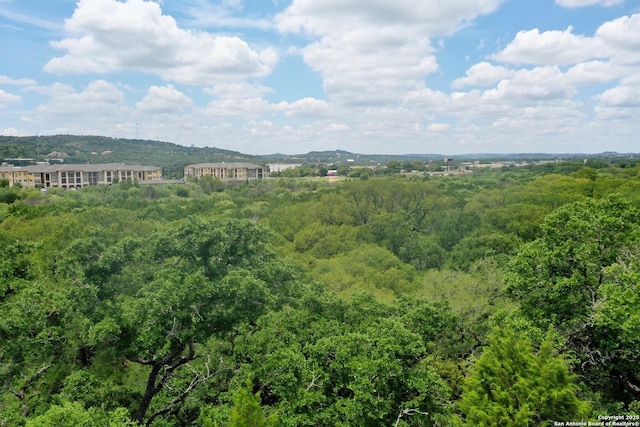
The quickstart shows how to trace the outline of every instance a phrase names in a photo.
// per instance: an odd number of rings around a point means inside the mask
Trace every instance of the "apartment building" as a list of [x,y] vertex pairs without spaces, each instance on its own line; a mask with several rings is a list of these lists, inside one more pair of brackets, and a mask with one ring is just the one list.
[[185,178],[198,178],[204,176],[210,176],[224,180],[244,180],[261,179],[267,176],[268,169],[259,165],[248,163],[226,163],[204,163],[188,165],[184,169],[184,174]]
[[14,166],[0,166],[0,179],[8,180],[10,186],[19,184],[25,187],[41,187],[45,188],[56,187],[67,189],[104,184],[110,184],[116,181],[128,179],[143,182],[150,182],[162,180],[162,172],[161,168],[153,166],[127,165],[115,163],[109,164],[69,164],[59,165],[42,164],[18,167]]

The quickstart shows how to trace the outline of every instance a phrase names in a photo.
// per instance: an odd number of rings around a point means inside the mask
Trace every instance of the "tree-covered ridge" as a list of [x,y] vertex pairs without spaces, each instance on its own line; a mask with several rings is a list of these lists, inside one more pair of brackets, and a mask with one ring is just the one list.
[[[422,154],[388,155],[351,153],[342,150],[314,151],[305,154],[287,155],[283,154],[255,155],[217,148],[215,140],[207,147],[185,146],[169,142],[148,140],[105,137],[88,135],[84,136],[66,135],[16,137],[0,135],[0,162],[9,158],[24,158],[45,161],[51,153],[65,153],[64,161],[68,163],[117,163],[136,164],[161,167],[165,178],[183,178],[183,167],[190,164],[206,162],[247,162],[265,165],[271,163],[289,163],[301,165],[296,168],[283,171],[282,176],[325,176],[328,169],[336,169],[341,176],[364,177],[375,174],[396,173],[402,171],[442,171],[446,169],[457,170],[476,161],[481,163],[502,162],[507,164],[543,162],[548,173],[560,170],[564,173],[581,168],[583,160],[587,159],[592,167],[599,168],[614,164],[624,167],[633,167],[638,161],[638,154],[605,153],[589,155],[579,154],[546,154],[542,153],[518,154],[476,154],[464,155]],[[446,158],[453,161],[445,163]]]
[[640,224],[640,169],[616,166],[573,168],[563,175],[525,169],[446,177],[395,176],[341,181],[273,179],[231,187],[205,180],[189,185],[146,186],[130,182],[73,191],[0,188],[0,425],[209,426],[273,425],[296,426],[543,425],[557,421],[596,420],[598,415],[638,415],[640,393],[638,300]]
[[182,177],[184,166],[204,161],[217,162],[257,161],[257,157],[233,151],[206,147],[197,148],[178,145],[169,142],[89,136],[54,135],[50,136],[16,137],[0,136],[0,160],[8,158],[32,158],[43,162],[51,152],[64,153],[69,156],[63,159],[68,163],[119,163],[149,165],[161,167],[165,177],[170,178]]

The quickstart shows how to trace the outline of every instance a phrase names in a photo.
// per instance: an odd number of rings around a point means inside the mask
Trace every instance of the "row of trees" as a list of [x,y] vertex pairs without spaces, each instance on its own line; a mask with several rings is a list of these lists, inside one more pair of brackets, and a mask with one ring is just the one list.
[[596,419],[598,415],[638,415],[640,395],[638,296],[640,225],[639,175],[626,168],[579,170],[566,175],[541,175],[532,170],[433,179],[385,178],[330,183],[322,180],[269,180],[228,188],[208,181],[189,186],[144,186],[128,183],[71,191],[14,190],[18,197],[0,203],[0,425],[208,426],[541,425],[552,422]]

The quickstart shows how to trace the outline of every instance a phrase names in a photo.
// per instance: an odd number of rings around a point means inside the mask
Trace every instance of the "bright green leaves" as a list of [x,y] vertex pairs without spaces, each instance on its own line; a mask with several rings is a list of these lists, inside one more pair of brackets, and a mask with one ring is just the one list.
[[[50,260],[53,281],[35,281],[31,276],[26,247],[7,247],[0,268],[12,282],[31,279],[30,283],[16,292],[7,287],[0,317],[0,336],[8,342],[0,350],[2,383],[23,397],[25,403],[34,396],[34,404],[46,403],[38,394],[48,395],[50,390],[61,390],[74,404],[54,407],[37,423],[66,417],[79,425],[92,416],[103,416],[90,410],[76,410],[76,400],[88,407],[100,404],[100,397],[128,406],[137,422],[148,422],[171,413],[192,391],[216,376],[215,362],[208,361],[204,345],[213,338],[228,339],[241,325],[252,324],[263,314],[286,301],[293,275],[266,247],[267,232],[247,221],[231,220],[217,222],[188,217],[167,230],[140,237],[125,237],[110,241],[101,229],[71,242],[56,260]],[[108,396],[100,383],[108,384],[119,396]],[[88,392],[79,394],[72,391],[75,386]]]
[[[622,181],[599,169],[595,181],[555,175],[534,180],[532,171],[487,172],[460,177],[372,179],[342,182],[270,180],[225,189],[169,186],[148,187],[127,185],[32,194],[15,206],[0,227],[0,424],[22,425],[29,419],[38,425],[91,422],[98,425],[108,416],[118,425],[123,408],[143,424],[168,426],[191,425],[270,424],[268,414],[279,413],[279,425],[447,425],[463,389],[463,374],[474,361],[462,406],[470,424],[503,418],[508,425],[542,424],[542,416],[574,418],[584,413],[565,363],[546,342],[539,347],[549,323],[559,332],[556,347],[570,356],[595,409],[616,408],[615,414],[636,409],[640,384],[640,308],[637,211],[617,198],[593,200],[619,189],[626,201],[638,199],[636,176]],[[474,359],[493,325],[506,323],[527,332],[534,343],[508,334],[496,334],[480,359]],[[270,232],[248,221],[228,219],[237,215],[270,224]],[[508,300],[503,288],[503,266],[508,264]],[[295,265],[295,275],[271,250]],[[7,205],[0,204],[0,218],[9,214]],[[506,261],[526,241],[513,262]]]
[[[188,364],[197,357],[197,345],[204,343],[212,336],[224,338],[241,324],[251,323],[272,306],[279,292],[281,297],[287,294],[286,286],[291,276],[265,247],[265,234],[261,229],[248,222],[233,220],[220,223],[210,223],[194,218],[189,218],[173,230],[152,237],[142,245],[151,249],[138,260],[143,266],[147,264],[157,266],[150,280],[134,283],[138,291],[117,297],[113,303],[122,309],[123,341],[130,343],[123,354],[131,360],[150,367],[149,379],[144,395],[135,415],[135,419],[143,421],[149,408],[154,408],[150,419],[165,413],[165,409],[152,406],[153,399],[162,392],[170,379],[187,375],[192,368]],[[182,385],[189,390],[210,375],[193,372],[193,382]],[[173,397],[179,401],[187,397],[185,392]]]
[[170,261],[180,266],[181,271],[193,271],[200,270],[206,278],[211,279],[222,277],[232,268],[245,268],[250,267],[259,261],[273,259],[273,255],[266,248],[267,234],[265,230],[257,227],[247,221],[229,220],[218,224],[207,222],[196,217],[190,217],[174,230],[153,237],[151,244],[154,258],[165,262]]
[[310,273],[311,278],[326,283],[327,289],[334,291],[341,292],[346,295],[363,291],[373,292],[382,298],[388,298],[396,292],[401,292],[409,290],[416,274],[415,270],[412,266],[405,264],[387,249],[371,244],[362,244],[346,254],[328,259],[320,259],[312,261],[315,266]]
[[260,393],[253,394],[250,390],[243,388],[234,393],[233,403],[234,405],[231,412],[229,423],[229,427],[273,427],[277,425],[278,419],[277,414],[266,416],[263,411],[260,400]]
[[[640,373],[637,368],[640,364],[640,265],[638,253],[634,250],[621,256],[617,263],[605,269],[604,281],[599,290],[599,301],[595,306],[592,318],[599,334],[598,339],[598,348],[588,355],[600,373],[599,387],[624,402],[640,401]],[[607,381],[607,375],[616,376],[616,381]]]
[[598,290],[603,281],[604,268],[614,263],[618,257],[640,239],[639,214],[621,200],[613,198],[597,201],[578,202],[561,207],[548,217],[543,225],[543,237],[523,247],[512,263],[508,289],[511,295],[519,301],[524,312],[543,326],[550,322],[565,330],[574,326],[576,322],[582,322],[597,301]]
[[320,223],[313,223],[304,229],[296,235],[293,242],[295,250],[301,253],[305,253],[314,258],[329,258],[346,253],[358,246],[358,231],[356,227],[344,225],[323,225]]
[[605,199],[573,203],[559,208],[544,221],[542,237],[524,246],[511,263],[507,291],[519,303],[522,313],[543,330],[551,324],[566,338],[568,351],[572,352],[580,362],[577,366],[588,385],[601,392],[605,399],[627,404],[638,398],[640,379],[636,368],[640,355],[635,334],[638,330],[637,303],[638,263],[628,254],[634,254],[640,242],[640,216],[637,210],[616,196]]
[[596,307],[595,319],[598,324],[619,332],[618,339],[622,340],[619,344],[628,344],[637,348],[640,344],[640,255],[636,251],[619,260],[619,262],[605,269],[605,280],[600,289],[600,300]]
[[28,421],[26,427],[134,427],[139,425],[130,420],[127,415],[127,412],[123,407],[110,412],[97,408],[85,409],[79,402],[65,402],[61,405],[54,405],[45,413]]
[[474,426],[494,426],[507,425],[517,427],[549,425],[558,420],[568,420],[577,421],[589,417],[589,405],[577,397],[576,378],[570,374],[566,361],[555,354],[553,343],[550,336],[542,343],[536,354],[528,338],[518,337],[512,332],[495,330],[490,336],[489,345],[475,362],[465,384],[459,407],[465,417],[465,425]]
[[37,245],[19,241],[11,244],[0,245],[0,304],[7,297],[14,293],[35,276],[30,258],[31,254]]
[[382,303],[369,296],[355,296],[352,302],[341,301],[328,294],[307,295],[297,308],[286,308],[281,312],[272,312],[260,319],[257,330],[241,341],[242,356],[248,361],[246,368],[262,392],[263,399],[278,408],[283,425],[391,425],[400,411],[406,408],[415,408],[429,415],[415,415],[416,422],[431,422],[446,413],[446,406],[449,390],[432,367],[423,361],[429,354],[433,342],[441,337],[451,326],[453,319],[445,307],[434,307],[422,301],[405,301],[393,304]]

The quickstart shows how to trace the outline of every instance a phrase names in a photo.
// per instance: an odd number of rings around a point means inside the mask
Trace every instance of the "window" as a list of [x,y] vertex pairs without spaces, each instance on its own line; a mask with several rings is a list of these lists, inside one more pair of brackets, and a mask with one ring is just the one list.
[[98,172],[88,172],[86,178],[88,178],[84,181],[87,182],[88,180],[89,185],[97,185],[98,183]]

